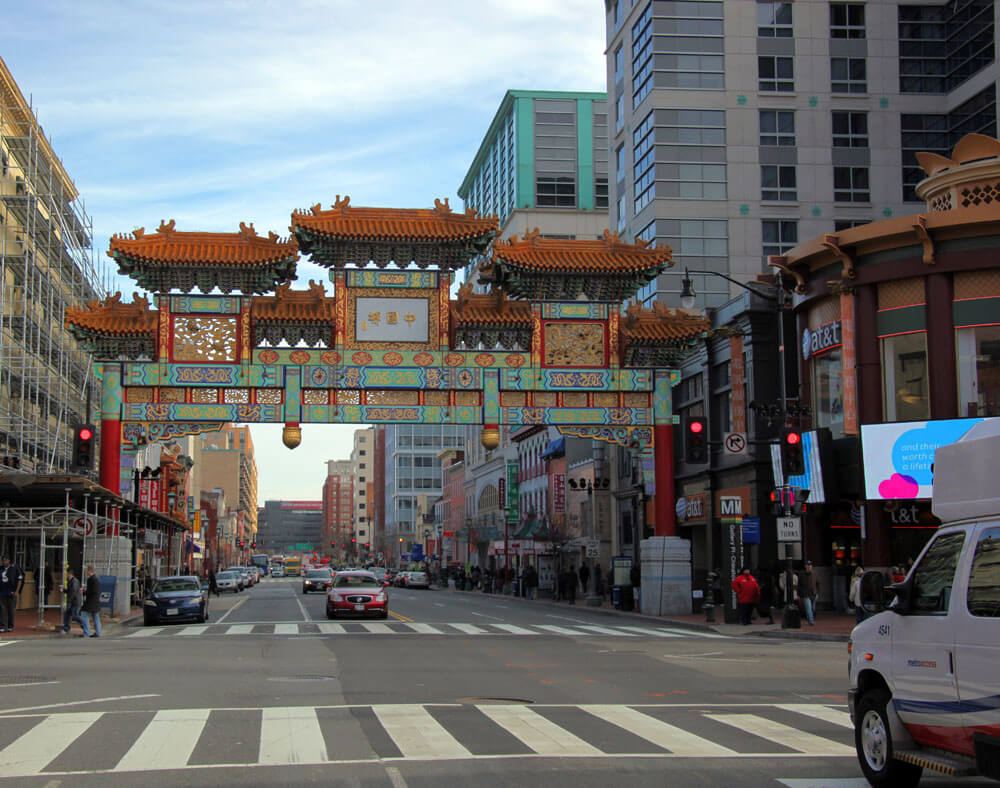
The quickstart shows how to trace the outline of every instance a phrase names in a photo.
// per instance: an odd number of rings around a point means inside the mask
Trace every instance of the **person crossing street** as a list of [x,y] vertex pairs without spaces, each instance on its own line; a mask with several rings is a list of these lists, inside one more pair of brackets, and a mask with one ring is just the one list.
[[760,596],[760,589],[756,579],[752,576],[750,567],[745,566],[741,574],[733,580],[731,586],[737,595],[739,618],[740,624],[748,626],[751,622],[752,612]]

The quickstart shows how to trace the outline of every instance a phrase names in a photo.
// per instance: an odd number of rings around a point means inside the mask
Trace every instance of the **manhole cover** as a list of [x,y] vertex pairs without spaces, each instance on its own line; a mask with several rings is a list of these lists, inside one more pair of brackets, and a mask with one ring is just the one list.
[[267,681],[292,682],[299,682],[322,681],[332,680],[335,678],[331,676],[289,676],[287,677],[269,677]]
[[482,704],[501,704],[524,705],[533,704],[533,700],[516,698],[484,697],[467,697],[457,699],[457,703]]
[[30,675],[6,676],[0,675],[0,686],[19,684],[35,683],[40,682],[50,681],[53,680],[49,677]]

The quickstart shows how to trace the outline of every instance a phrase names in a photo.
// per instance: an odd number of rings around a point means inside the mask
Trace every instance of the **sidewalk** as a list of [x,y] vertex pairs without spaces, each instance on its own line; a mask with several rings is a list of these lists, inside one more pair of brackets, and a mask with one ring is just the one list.
[[[59,631],[62,625],[62,611],[54,609],[45,609],[43,621],[40,625],[37,609],[15,611],[15,626],[13,631],[0,634],[0,643],[4,640],[45,637],[68,637]],[[142,614],[141,608],[133,607],[128,616],[110,618],[105,614],[101,615],[102,634],[112,634],[119,627],[127,624],[127,622]],[[72,634],[80,634],[82,631],[78,623],[72,622]]]
[[[623,611],[615,609],[607,595],[603,598],[600,606],[588,607],[585,595],[578,594],[574,605],[542,597],[531,600],[521,597],[492,594],[488,595],[522,603],[571,610],[576,607],[634,621],[647,621],[654,620],[677,627],[701,631],[713,632],[730,636],[746,636],[823,641],[846,642],[856,622],[854,614],[834,611],[820,611],[816,616],[815,626],[810,626],[803,616],[801,629],[781,629],[781,611],[776,609],[773,624],[762,623],[760,619],[755,619],[751,625],[727,624],[722,621],[723,610],[716,607],[716,622],[708,624],[704,613],[684,615],[656,617],[643,615],[637,611]],[[455,593],[481,594],[481,591],[463,591],[441,588]]]

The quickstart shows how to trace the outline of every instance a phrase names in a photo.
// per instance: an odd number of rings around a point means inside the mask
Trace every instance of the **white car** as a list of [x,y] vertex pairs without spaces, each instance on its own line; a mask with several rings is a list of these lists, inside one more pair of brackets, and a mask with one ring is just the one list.
[[273,578],[280,578],[284,577],[284,572],[283,568],[279,567],[275,567],[271,569],[270,576]]
[[408,588],[424,588],[426,589],[430,587],[429,580],[427,573],[420,571],[411,571],[407,573],[406,586]]
[[239,579],[234,572],[226,571],[216,574],[216,585],[219,593],[230,591],[234,593],[238,593],[240,589]]

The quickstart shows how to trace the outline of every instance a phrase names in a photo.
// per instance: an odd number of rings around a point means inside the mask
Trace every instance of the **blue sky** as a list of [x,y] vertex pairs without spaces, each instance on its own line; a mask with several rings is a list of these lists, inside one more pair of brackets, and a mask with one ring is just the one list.
[[[603,3],[598,0],[432,0],[428,2],[328,0],[75,0],[33,0],[7,6],[1,54],[80,191],[94,225],[96,253],[103,258],[111,234],[175,218],[178,230],[236,231],[240,221],[253,222],[258,232],[287,235],[290,211],[349,194],[354,205],[430,207],[437,196],[460,206],[456,192],[506,89],[605,90]],[[261,498],[319,499],[326,460],[349,456],[352,428],[304,426],[302,445],[291,454],[280,445],[280,425],[254,427]],[[326,274],[303,260],[299,265],[299,284]]]

